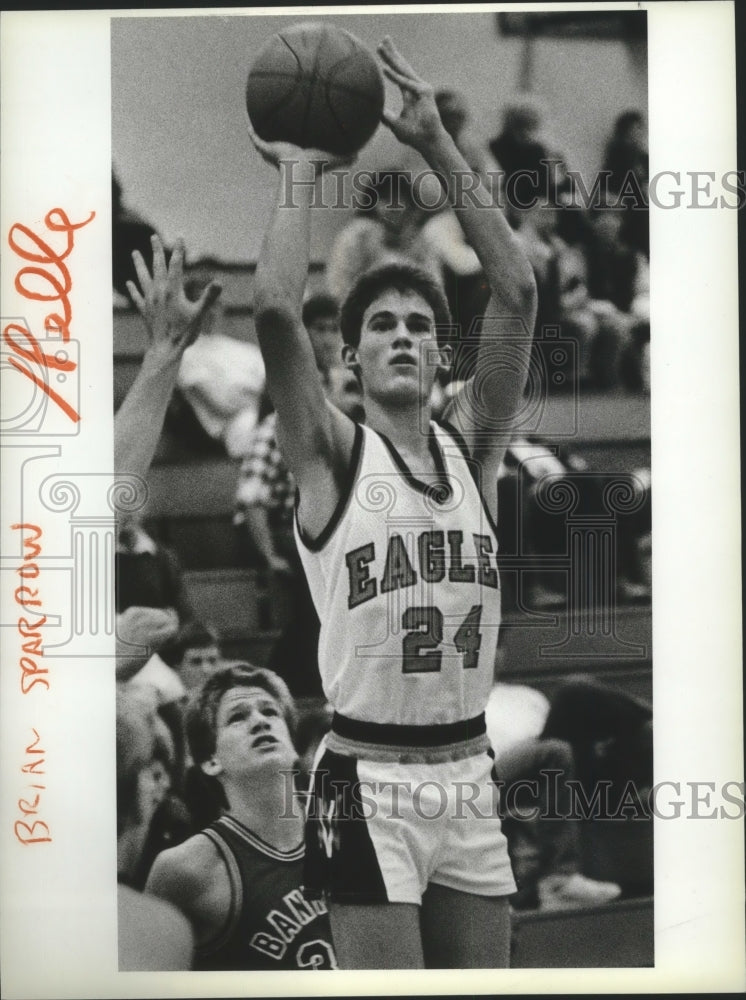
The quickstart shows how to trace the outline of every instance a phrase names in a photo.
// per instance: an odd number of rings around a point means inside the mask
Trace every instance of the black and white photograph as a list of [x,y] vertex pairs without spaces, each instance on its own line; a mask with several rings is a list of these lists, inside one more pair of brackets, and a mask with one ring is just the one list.
[[[80,26],[79,57],[66,56],[69,124],[37,138],[71,150],[92,104],[90,165],[71,187],[76,161],[51,163],[39,198],[14,145],[3,196],[3,408],[3,495],[4,719],[9,810],[3,921],[15,944],[41,907],[53,936],[77,871],[88,871],[70,925],[106,936],[85,980],[63,933],[47,974],[24,972],[5,932],[4,966],[14,968],[11,996],[125,995],[197,996],[457,992],[686,991],[714,983],[707,957],[718,939],[723,992],[743,985],[743,784],[740,650],[735,221],[746,200],[746,179],[735,163],[735,104],[709,64],[693,67],[714,93],[674,101],[678,54],[697,52],[695,10],[723,43],[722,64],[733,65],[732,3],[461,6],[75,13],[37,32],[3,19],[40,58]],[[6,68],[4,105],[46,121],[51,64],[25,92]],[[708,125],[713,135],[693,155],[685,140]],[[39,905],[36,884],[46,877],[59,889]],[[699,320],[717,300],[706,345]],[[88,798],[65,790],[89,778]]]

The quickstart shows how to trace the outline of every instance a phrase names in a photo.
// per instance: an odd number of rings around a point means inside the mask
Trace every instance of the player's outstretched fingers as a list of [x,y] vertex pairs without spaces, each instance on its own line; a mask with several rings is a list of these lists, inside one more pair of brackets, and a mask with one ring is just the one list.
[[422,83],[424,82],[396,48],[391,40],[390,36],[385,36],[378,47],[378,52],[382,59],[390,69],[411,81],[417,83]]
[[209,285],[205,288],[196,303],[196,316],[198,321],[201,319],[207,309],[216,302],[222,292],[222,285],[216,281],[211,281]]
[[148,297],[152,287],[152,280],[149,271],[141,254],[138,250],[132,251],[132,258],[135,269],[143,296]]
[[396,71],[385,65],[384,64],[383,69],[384,75],[400,87],[403,91],[408,91],[417,95],[422,93],[425,85],[419,81],[415,80]]
[[183,267],[185,251],[184,243],[183,239],[179,238],[176,241],[169,261],[167,275],[167,293],[173,298],[177,297],[182,288],[183,276]]
[[151,242],[153,250],[153,282],[157,289],[161,289],[165,286],[167,279],[167,271],[164,246],[156,233],[151,236]]
[[138,311],[144,319],[146,316],[146,305],[145,301],[140,294],[134,282],[127,280],[126,285],[129,295]]

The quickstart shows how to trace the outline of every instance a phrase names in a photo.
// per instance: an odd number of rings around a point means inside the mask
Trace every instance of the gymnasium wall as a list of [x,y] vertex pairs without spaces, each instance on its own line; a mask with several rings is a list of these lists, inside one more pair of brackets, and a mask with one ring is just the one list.
[[[169,242],[182,234],[192,257],[208,254],[227,260],[255,261],[273,196],[274,172],[259,159],[247,137],[243,94],[248,67],[264,40],[283,23],[300,19],[296,16],[113,18],[111,38],[112,92],[112,158],[123,186],[125,203],[152,222]],[[498,36],[495,13],[389,13],[374,15],[335,15],[329,19],[346,27],[372,46],[388,32],[420,73],[438,86],[454,87],[469,94],[476,122],[487,139],[499,131],[502,105],[518,89],[524,48],[523,40]],[[565,152],[570,166],[590,175],[599,168],[605,138],[617,114],[629,107],[647,108],[645,55],[615,40],[538,39],[533,44],[532,89],[550,109],[548,130]],[[417,161],[382,127],[359,159],[361,169],[398,165],[404,152],[407,167]],[[316,215],[312,251],[314,259],[323,260],[334,233],[347,217],[346,210]],[[392,87],[389,103],[397,100]]]

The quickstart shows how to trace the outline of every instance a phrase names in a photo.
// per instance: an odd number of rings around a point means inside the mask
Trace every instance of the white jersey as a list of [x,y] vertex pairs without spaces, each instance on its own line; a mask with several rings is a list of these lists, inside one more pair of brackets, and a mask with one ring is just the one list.
[[475,467],[454,431],[430,424],[430,447],[438,473],[415,479],[390,440],[368,428],[358,425],[349,478],[331,522],[315,542],[305,538],[296,521],[298,548],[321,623],[318,661],[325,695],[337,713],[364,722],[410,726],[449,724],[472,718],[483,712],[491,689],[500,620],[500,596],[495,529],[480,492]]

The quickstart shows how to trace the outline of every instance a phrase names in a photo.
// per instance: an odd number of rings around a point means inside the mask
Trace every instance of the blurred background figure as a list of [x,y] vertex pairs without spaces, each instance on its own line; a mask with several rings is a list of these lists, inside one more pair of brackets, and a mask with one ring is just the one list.
[[647,702],[587,675],[575,675],[554,684],[549,696],[529,685],[495,683],[486,711],[488,734],[496,756],[496,771],[501,782],[501,801],[506,811],[505,829],[519,888],[513,904],[518,908],[539,906],[545,909],[570,908],[602,904],[620,896],[644,896],[653,890],[652,817],[646,801],[653,782],[652,710]]
[[[632,108],[619,115],[605,149],[603,170],[610,172],[609,192],[615,196],[628,190],[632,195],[624,212],[623,239],[637,251],[649,258],[649,215],[648,206],[649,162],[646,130],[642,113]],[[638,190],[644,197],[644,205],[634,195]]]
[[358,204],[354,217],[336,236],[329,255],[327,266],[327,286],[338,302],[342,302],[357,278],[372,267],[389,262],[405,260],[416,263],[437,275],[439,268],[438,261],[430,247],[421,237],[421,229],[428,216],[413,194],[411,173],[403,170],[390,169],[370,174],[361,173],[359,177],[361,193],[357,194]]
[[[577,346],[578,375],[581,385],[589,388],[605,390],[619,386],[621,358],[630,341],[631,318],[608,299],[595,299],[590,293],[588,285],[588,267],[582,246],[569,244],[559,233],[559,221],[565,209],[551,197],[541,196],[531,208],[519,210],[518,217],[520,224],[516,234],[531,261],[537,282],[539,303],[537,318],[537,330],[546,325],[561,327],[563,337],[574,339]],[[565,388],[573,388],[572,378],[567,378],[564,384]]]
[[[544,109],[538,99],[531,95],[521,95],[505,105],[502,130],[489,144],[490,151],[499,164],[504,174],[506,209],[509,218],[513,221],[515,211],[531,206],[533,199],[545,199],[567,193],[569,189],[565,157],[547,136],[544,127]],[[517,177],[513,177],[519,172],[528,172]]]
[[214,629],[195,619],[185,623],[176,635],[169,651],[174,669],[178,675],[188,696],[201,686],[208,677],[223,665],[219,636]]
[[[202,434],[214,443],[216,450],[237,458],[245,454],[252,433],[257,423],[265,381],[264,367],[260,351],[255,344],[226,335],[222,330],[224,311],[223,303],[218,298],[204,312],[201,324],[201,335],[184,352],[177,379],[177,389],[195,417]],[[168,426],[170,430],[196,445],[194,422],[177,415],[172,407]],[[185,281],[184,290],[190,301],[196,301],[210,282],[208,277],[190,277]]]
[[115,586],[118,642],[121,658],[118,662],[118,677],[123,680],[131,676],[139,658],[141,667],[153,653],[163,652],[168,660],[168,648],[179,628],[194,618],[195,614],[184,584],[181,564],[175,552],[156,541],[146,532],[137,517],[124,515],[120,518],[115,555]]
[[112,170],[111,179],[112,203],[112,278],[115,295],[115,304],[126,306],[129,302],[126,281],[136,281],[136,273],[132,260],[132,252],[136,250],[140,252],[146,262],[150,263],[152,255],[151,237],[157,230],[148,222],[130,209],[124,204],[122,186],[114,170]]
[[487,730],[495,755],[496,772],[502,784],[500,792],[505,816],[504,825],[518,890],[511,901],[515,908],[565,909],[599,905],[610,902],[621,894],[621,887],[615,883],[588,878],[582,871],[581,824],[573,812],[572,782],[575,778],[573,750],[567,741],[544,736],[544,729],[550,710],[550,700],[537,689],[524,685],[496,683],[486,709]]
[[162,767],[156,747],[158,740],[155,710],[140,697],[118,686],[116,711],[118,916],[119,968],[123,971],[187,970],[192,966],[193,938],[190,925],[181,913],[167,902],[142,895],[134,886],[138,882],[144,847],[152,819],[164,795],[165,782],[160,774]]

